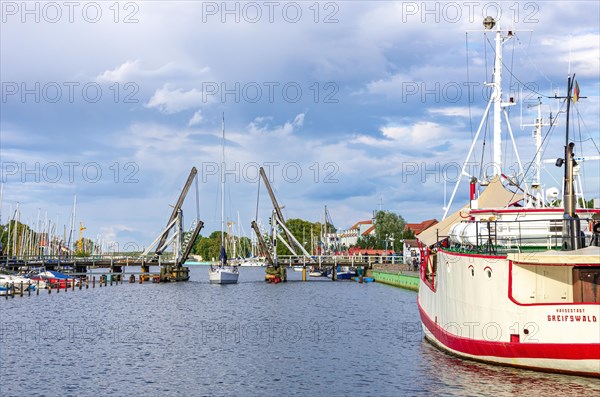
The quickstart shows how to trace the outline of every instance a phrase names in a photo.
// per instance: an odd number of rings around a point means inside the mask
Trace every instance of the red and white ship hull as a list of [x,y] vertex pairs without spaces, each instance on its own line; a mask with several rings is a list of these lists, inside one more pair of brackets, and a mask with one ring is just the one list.
[[580,253],[564,254],[553,252],[496,256],[453,252],[449,250],[440,250],[437,254],[434,277],[427,276],[427,265],[422,266],[418,304],[424,332],[427,339],[435,345],[456,355],[485,362],[556,372],[593,376],[600,376],[600,304],[597,299],[598,287],[592,283],[582,284],[574,278],[597,276],[600,263],[600,248],[588,247]]

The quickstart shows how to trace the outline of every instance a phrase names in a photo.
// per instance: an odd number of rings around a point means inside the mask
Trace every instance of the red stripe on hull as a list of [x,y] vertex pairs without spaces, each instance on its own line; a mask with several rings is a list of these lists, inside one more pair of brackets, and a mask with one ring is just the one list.
[[574,360],[600,360],[600,344],[591,343],[575,344],[529,343],[496,342],[480,340],[458,336],[448,333],[439,325],[433,322],[418,302],[419,311],[422,322],[438,341],[448,348],[454,351],[475,356],[486,357],[486,356],[508,358],[551,359]]
[[[472,214],[500,213],[563,213],[565,209],[561,208],[520,208],[516,209],[476,209],[468,211]],[[576,212],[579,213],[600,213],[600,209],[577,209]]]

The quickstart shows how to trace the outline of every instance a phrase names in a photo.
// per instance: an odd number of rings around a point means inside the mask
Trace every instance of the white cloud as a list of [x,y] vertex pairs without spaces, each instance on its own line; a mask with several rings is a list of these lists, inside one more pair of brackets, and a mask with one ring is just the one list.
[[129,82],[136,82],[141,80],[156,79],[167,79],[171,80],[190,79],[205,75],[210,71],[210,67],[201,67],[201,68],[185,66],[174,62],[169,62],[157,68],[144,67],[142,61],[138,59],[133,61],[129,60],[111,70],[106,70],[95,78],[100,82],[118,82],[122,83]]
[[424,149],[434,147],[455,136],[452,126],[447,125],[443,126],[437,123],[429,121],[420,121],[413,124],[402,126],[393,124],[380,127],[381,136],[377,137],[362,135],[355,136],[350,142],[367,145],[375,147],[395,147],[407,149],[414,148]]
[[199,110],[197,111],[196,111],[188,123],[188,126],[194,126],[202,123],[203,119],[202,112],[203,111]]
[[302,127],[304,123],[305,113],[300,113],[295,116],[293,121],[287,121],[282,125],[271,127],[268,121],[272,121],[272,117],[256,117],[252,122],[248,124],[247,129],[251,135],[264,135],[266,134],[272,136],[288,136],[293,134],[297,129]]
[[102,235],[102,239],[106,242],[110,243],[119,241],[118,233],[123,232],[135,232],[136,230],[132,228],[122,224],[112,225],[114,226],[101,227],[99,230]]
[[146,105],[147,108],[156,108],[160,111],[167,114],[173,114],[185,110],[197,107],[209,101],[209,98],[206,98],[200,90],[194,89],[185,91],[182,89],[171,89],[167,86],[165,86],[155,91],[155,92]]
[[581,77],[588,77],[597,78],[600,67],[600,34],[583,34],[572,36],[569,38],[553,36],[541,39],[541,43],[544,49],[548,51],[547,55],[555,54],[554,57],[558,59],[559,63],[566,65],[570,65],[570,70]]
[[98,76],[97,75],[97,80],[101,82],[122,82],[131,81],[136,78],[141,74],[140,63],[139,59],[134,61],[127,61],[113,70],[107,70]]
[[451,117],[455,116],[458,117],[463,117],[467,118],[470,116],[477,116],[481,114],[482,110],[478,108],[471,108],[470,113],[468,107],[463,107],[455,106],[457,107],[452,107],[434,108],[428,109],[429,114],[434,115],[446,116]]
[[438,145],[441,139],[447,138],[447,129],[436,123],[424,121],[426,122],[418,122],[409,127],[399,126],[390,126],[382,127],[381,131],[385,137],[404,143],[419,144],[425,146]]
[[[404,93],[405,93],[410,85],[411,90],[415,84],[414,78],[406,74],[399,73],[385,79],[380,79],[367,83],[366,88],[367,92],[371,94],[376,94],[385,95],[389,97],[398,97]],[[418,87],[416,89],[418,93]]]

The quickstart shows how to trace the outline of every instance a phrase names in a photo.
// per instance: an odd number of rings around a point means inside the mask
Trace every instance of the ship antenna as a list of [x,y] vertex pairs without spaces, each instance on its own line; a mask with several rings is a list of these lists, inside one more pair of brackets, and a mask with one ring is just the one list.
[[574,143],[569,142],[569,123],[570,107],[572,96],[573,83],[575,79],[575,74],[572,79],[569,73],[567,88],[567,98],[566,122],[565,135],[565,150],[564,159],[558,159],[555,165],[560,166],[565,162],[564,179],[563,202],[564,213],[563,218],[562,249],[567,251],[579,249],[583,247],[584,243],[580,237],[580,220],[576,213],[576,200],[574,192],[573,168],[576,164],[574,157]]

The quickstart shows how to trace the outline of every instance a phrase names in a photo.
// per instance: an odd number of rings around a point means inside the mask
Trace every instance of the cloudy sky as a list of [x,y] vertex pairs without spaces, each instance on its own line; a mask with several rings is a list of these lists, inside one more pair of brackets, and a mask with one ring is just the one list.
[[[530,128],[538,96],[565,95],[568,70],[576,74],[583,99],[577,104],[573,126],[577,154],[597,156],[600,139],[599,70],[600,48],[599,3],[595,1],[459,2],[328,1],[267,2],[134,1],[124,2],[17,2],[1,0],[0,67],[2,90],[0,126],[3,194],[2,223],[19,202],[21,220],[34,225],[38,213],[62,225],[69,222],[73,198],[77,194],[77,221],[87,225],[86,237],[146,245],[161,231],[192,166],[198,167],[200,214],[208,232],[219,229],[219,173],[221,150],[221,118],[225,113],[227,177],[226,209],[228,218],[240,222],[247,235],[257,207],[257,167],[266,166],[285,215],[318,221],[326,204],[337,227],[345,228],[379,208],[394,211],[413,222],[442,217],[445,187],[448,195],[484,112],[488,95],[483,82],[491,80],[494,35],[481,33],[483,15],[495,16],[501,27],[517,32],[504,46],[503,91],[519,103],[510,109],[511,124],[523,163],[531,162],[535,150]],[[554,159],[562,155],[565,123],[562,119],[544,140],[544,158]],[[600,196],[598,161],[588,161],[583,172],[585,197]],[[471,162],[481,162],[485,134],[484,164],[490,161],[491,119],[487,120]],[[545,187],[560,186],[561,170],[548,163],[541,176]],[[516,160],[507,128],[503,128],[506,173],[512,172]],[[543,118],[565,111],[559,100],[543,98]],[[196,215],[195,187],[191,189],[184,208],[187,226]],[[270,207],[263,187],[259,204],[259,217],[266,219]],[[455,206],[464,204],[468,187],[462,185]]]

